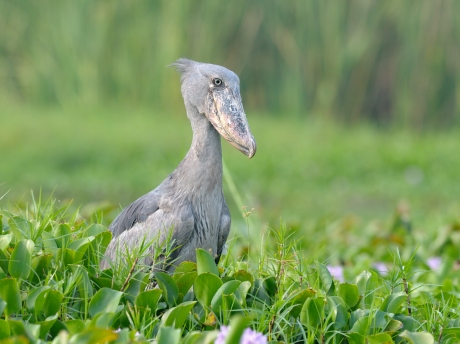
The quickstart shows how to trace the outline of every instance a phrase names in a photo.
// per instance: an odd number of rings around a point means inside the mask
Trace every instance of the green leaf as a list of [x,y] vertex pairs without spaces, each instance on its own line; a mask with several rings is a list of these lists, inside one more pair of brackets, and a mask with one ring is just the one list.
[[56,315],[49,317],[44,320],[37,323],[40,327],[39,333],[39,337],[44,340],[45,340],[50,330],[58,319],[58,314],[54,314]]
[[176,280],[182,276],[184,274],[191,272],[196,272],[197,270],[197,264],[193,262],[189,261],[185,261],[181,263],[180,263],[175,270],[173,276],[172,276],[174,280]]
[[37,284],[41,281],[44,280],[47,275],[51,265],[51,263],[53,256],[50,254],[43,254],[33,258],[31,264],[32,273],[29,276],[29,281],[33,283],[33,284]]
[[348,324],[349,314],[347,311],[347,306],[345,302],[340,297],[336,296],[328,297],[328,306],[331,310],[332,319],[334,323],[333,325],[335,330],[341,329]]
[[5,309],[7,304],[6,301],[0,298],[0,318],[3,313],[4,309]]
[[11,334],[10,326],[8,322],[9,321],[3,320],[5,319],[0,319],[0,340],[10,338]]
[[225,343],[232,344],[238,344],[244,331],[249,325],[251,321],[250,317],[246,317],[241,315],[236,315],[230,320],[229,329],[229,331],[227,335]]
[[352,333],[357,333],[364,336],[369,334],[369,331],[372,324],[373,320],[369,315],[358,318],[357,320],[353,325],[350,331]]
[[241,282],[237,280],[232,280],[234,281],[229,281],[222,285],[217,291],[214,295],[211,301],[211,307],[212,311],[216,314],[220,314],[222,305],[223,296],[226,295],[230,295],[236,292],[239,286],[240,286]]
[[338,287],[338,295],[345,303],[348,307],[348,308],[352,308],[358,303],[359,299],[359,293],[358,286],[354,284],[344,283],[340,283]]
[[58,313],[61,306],[61,303],[64,297],[60,291],[56,290],[45,290],[40,293],[36,299],[35,304],[35,312],[37,319],[43,314],[45,318],[56,315]]
[[160,344],[179,344],[181,339],[181,329],[167,326],[165,326],[160,328],[158,334],[157,339],[157,343]]
[[46,286],[42,286],[35,289],[30,292],[26,301],[27,308],[28,308],[30,312],[34,312],[35,310],[35,304],[36,300],[41,293],[45,291],[50,289],[52,287]]
[[36,337],[38,339],[40,326],[39,325],[31,324],[27,324],[26,326],[22,320],[18,320],[8,319],[9,327],[10,325],[11,334],[17,336],[23,336],[29,340],[31,342],[36,342]]
[[14,313],[18,313],[21,309],[21,296],[18,284],[16,278],[5,278],[0,281],[0,298],[5,301],[7,304],[4,310],[5,316],[8,317]]
[[9,234],[0,235],[0,251],[2,251],[6,249],[12,241],[13,235],[12,233],[7,233]]
[[30,273],[32,261],[31,256],[34,248],[34,244],[31,240],[23,239],[18,242],[15,247],[10,258],[8,266],[8,270],[11,276],[18,279],[27,279]]
[[134,304],[136,296],[140,293],[141,290],[145,289],[146,285],[147,285],[147,281],[149,274],[141,271],[139,271],[133,275],[130,279],[127,286],[126,290],[124,291],[125,295],[125,296],[130,302]]
[[323,289],[328,295],[332,293],[334,289],[334,284],[333,279],[329,271],[326,266],[318,262],[316,262],[318,274],[322,284],[323,288]]
[[[238,270],[231,276],[234,278],[242,282],[247,281],[251,283],[252,286],[254,283],[254,278],[248,271],[244,270]],[[265,285],[264,287],[266,287]]]
[[99,343],[103,343],[110,342],[116,340],[118,336],[113,330],[105,329],[99,329],[95,330],[94,328],[88,328],[88,329],[71,337],[69,344],[78,344]]
[[60,248],[67,248],[72,234],[70,226],[67,224],[60,224],[53,230],[52,234],[59,249]]
[[191,310],[196,303],[196,301],[187,301],[189,302],[184,302],[177,306],[172,308],[165,312],[165,313],[162,317],[161,326],[172,326],[178,329],[182,327],[186,320]]
[[78,263],[82,260],[84,255],[90,244],[94,239],[93,235],[92,237],[88,237],[75,240],[70,242],[68,246],[68,248],[74,251],[75,251],[74,258],[74,263]]
[[291,304],[292,306],[290,313],[290,315],[296,318],[299,316],[303,305],[308,298],[311,298],[315,296],[317,292],[313,289],[311,288],[307,288],[296,293],[293,299]]
[[96,294],[92,298],[89,304],[89,314],[93,317],[102,312],[109,312],[116,313],[117,308],[121,298],[123,294],[122,292],[113,290],[108,288],[103,288],[96,292]]
[[197,268],[198,275],[205,273],[211,273],[217,276],[219,276],[218,268],[217,267],[215,263],[214,259],[211,254],[207,251],[200,248],[196,250]]
[[196,271],[193,271],[182,274],[178,279],[177,277],[176,281],[177,286],[180,294],[185,295],[190,289],[194,283],[198,275]]
[[57,260],[58,256],[58,247],[56,241],[54,237],[51,233],[44,231],[41,235],[43,244],[45,248],[45,252],[48,254],[52,254]]
[[[410,332],[415,332],[416,330],[420,325],[413,317],[402,315],[404,314],[397,314],[394,316],[394,320],[396,320],[402,323],[405,330],[412,331]],[[443,329],[444,334],[446,330],[449,330],[447,329]],[[458,334],[460,335],[460,331]]]
[[399,292],[401,293],[397,293],[389,295],[385,298],[380,308],[380,310],[390,313],[400,313],[398,312],[400,308],[407,299],[407,295],[403,292]]
[[155,272],[154,275],[158,283],[158,285],[163,292],[163,295],[169,307],[171,307],[175,305],[178,297],[179,291],[177,286],[175,282],[170,275],[167,274],[162,272]]
[[145,291],[138,294],[135,300],[135,305],[138,307],[145,309],[150,309],[153,315],[157,309],[158,301],[162,295],[162,291],[158,289],[153,289],[151,290]]
[[194,283],[194,291],[196,298],[200,303],[203,307],[203,308],[207,310],[211,307],[211,303],[214,296],[219,289],[223,284],[220,278],[214,274],[208,272],[199,274]]
[[6,256],[4,252],[0,250],[0,268],[5,272],[3,273],[8,273],[9,259],[10,258]]
[[310,298],[305,301],[305,302],[301,310],[300,316],[300,320],[302,324],[308,327],[315,328],[320,327],[324,317],[324,300],[321,298],[312,299]]
[[405,330],[399,336],[405,339],[408,343],[413,344],[434,344],[434,338],[430,333],[424,332],[420,332],[416,333]]
[[68,330],[70,335],[72,336],[83,331],[85,327],[85,323],[81,320],[79,319],[75,319],[73,320],[69,320],[64,322],[65,325]]
[[18,216],[13,216],[8,220],[8,224],[10,227],[11,231],[14,235],[14,241],[17,242],[24,239],[30,239],[31,237],[31,229],[30,224],[28,220],[22,217]]
[[380,333],[375,335],[369,336],[366,337],[368,344],[389,344],[393,343],[393,341],[390,335],[385,333]]
[[372,307],[376,291],[377,291],[379,287],[378,283],[379,279],[378,274],[373,271],[370,272],[370,277],[367,279],[365,288],[364,301],[364,306],[368,309]]

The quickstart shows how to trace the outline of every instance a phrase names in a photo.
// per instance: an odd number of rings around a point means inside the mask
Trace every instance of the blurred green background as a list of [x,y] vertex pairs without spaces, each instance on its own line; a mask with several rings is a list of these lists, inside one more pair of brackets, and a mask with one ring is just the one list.
[[[155,187],[175,168],[188,150],[191,132],[182,102],[178,74],[166,66],[181,57],[223,65],[240,75],[242,96],[249,122],[258,144],[258,154],[250,161],[224,142],[224,159],[237,192],[225,185],[235,224],[242,223],[241,204],[251,208],[261,221],[276,224],[281,215],[294,228],[308,228],[325,219],[349,218],[390,223],[410,212],[417,226],[424,228],[458,220],[460,187],[459,121],[460,115],[460,3],[456,1],[274,1],[183,1],[175,0],[153,1],[0,1],[0,196],[8,192],[1,202],[5,205],[29,201],[29,190],[49,196],[52,192],[62,203],[72,198],[75,205],[103,202],[124,206]],[[106,216],[108,222],[119,210],[114,210]]]

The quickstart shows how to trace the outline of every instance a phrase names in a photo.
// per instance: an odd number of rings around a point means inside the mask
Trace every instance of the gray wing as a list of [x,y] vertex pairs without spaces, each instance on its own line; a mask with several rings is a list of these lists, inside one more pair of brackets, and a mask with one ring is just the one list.
[[158,188],[141,197],[135,201],[123,210],[116,218],[109,227],[109,229],[113,234],[113,238],[115,238],[125,231],[129,230],[131,228],[137,223],[144,222],[147,218],[158,210],[161,198],[161,192]]
[[218,263],[224,246],[228,237],[230,231],[231,225],[231,216],[227,205],[224,198],[221,219],[220,227],[218,235],[217,251],[216,264]]

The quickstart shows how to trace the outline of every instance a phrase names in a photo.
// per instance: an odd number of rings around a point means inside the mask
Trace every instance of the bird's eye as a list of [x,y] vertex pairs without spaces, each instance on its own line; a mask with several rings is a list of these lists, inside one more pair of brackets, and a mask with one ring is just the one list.
[[215,86],[221,86],[223,82],[222,80],[218,78],[214,78],[212,81]]

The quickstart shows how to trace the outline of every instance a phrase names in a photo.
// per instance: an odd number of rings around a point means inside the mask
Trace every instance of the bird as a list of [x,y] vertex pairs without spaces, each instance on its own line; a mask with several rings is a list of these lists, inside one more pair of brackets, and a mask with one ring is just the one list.
[[120,264],[120,252],[134,252],[142,243],[156,241],[155,245],[150,246],[146,256],[142,258],[146,265],[152,265],[154,250],[169,237],[174,248],[170,254],[168,263],[159,269],[172,273],[180,263],[186,261],[196,261],[196,249],[201,248],[210,252],[218,262],[230,231],[231,217],[223,192],[222,183],[222,157],[221,136],[250,159],[256,154],[256,142],[251,132],[243,106],[240,91],[240,80],[234,72],[222,66],[198,62],[184,58],[180,58],[170,65],[180,74],[181,90],[187,114],[193,133],[192,143],[189,150],[178,166],[159,186],[141,197],[122,210],[109,227],[113,236],[99,265],[103,269],[107,269],[113,264]]

